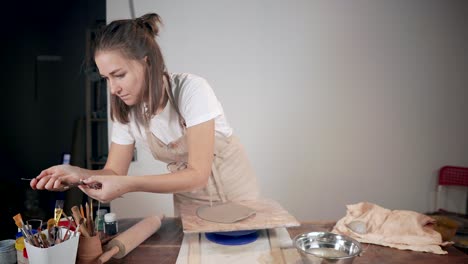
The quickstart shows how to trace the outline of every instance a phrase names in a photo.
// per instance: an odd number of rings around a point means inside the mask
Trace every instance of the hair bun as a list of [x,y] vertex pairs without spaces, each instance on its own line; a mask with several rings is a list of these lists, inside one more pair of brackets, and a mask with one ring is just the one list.
[[157,36],[159,32],[160,26],[158,25],[162,24],[161,19],[159,15],[155,13],[148,13],[144,15],[135,19],[136,23],[147,30],[149,30],[153,35]]

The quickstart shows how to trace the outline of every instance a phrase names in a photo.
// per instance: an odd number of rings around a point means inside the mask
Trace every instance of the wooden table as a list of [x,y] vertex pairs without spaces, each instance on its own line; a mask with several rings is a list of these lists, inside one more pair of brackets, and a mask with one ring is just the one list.
[[[183,237],[181,218],[167,218],[163,220],[161,228],[152,236],[122,259],[112,259],[107,263],[111,264],[132,263],[153,263],[168,263],[172,264],[176,262]],[[468,263],[468,255],[452,246],[444,248],[449,253],[446,255],[437,255],[435,254],[395,249],[381,246],[367,244],[363,244],[364,254],[354,260],[353,264],[370,264],[379,263],[383,264],[390,263],[409,263],[440,264]],[[288,232],[292,238],[301,233],[313,231],[330,231],[335,223],[333,222],[305,222],[298,227],[288,228]],[[123,231],[135,223],[140,219],[125,219],[119,221],[119,231]]]

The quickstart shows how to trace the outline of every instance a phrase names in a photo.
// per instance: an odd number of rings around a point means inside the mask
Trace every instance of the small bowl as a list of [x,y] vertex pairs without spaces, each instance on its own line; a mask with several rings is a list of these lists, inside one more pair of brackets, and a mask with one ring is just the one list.
[[329,232],[309,232],[296,236],[293,240],[294,245],[305,264],[326,264],[330,263],[337,264],[351,264],[356,256],[358,256],[362,251],[362,246],[358,241],[350,237]]

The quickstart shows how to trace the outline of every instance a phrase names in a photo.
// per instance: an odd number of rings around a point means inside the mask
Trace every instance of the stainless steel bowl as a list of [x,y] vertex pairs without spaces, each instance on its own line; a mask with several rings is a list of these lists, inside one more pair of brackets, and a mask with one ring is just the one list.
[[305,264],[326,264],[330,263],[337,264],[349,264],[353,262],[354,258],[360,254],[362,250],[361,244],[356,240],[350,237],[329,232],[311,232],[297,235],[293,240],[294,245]]

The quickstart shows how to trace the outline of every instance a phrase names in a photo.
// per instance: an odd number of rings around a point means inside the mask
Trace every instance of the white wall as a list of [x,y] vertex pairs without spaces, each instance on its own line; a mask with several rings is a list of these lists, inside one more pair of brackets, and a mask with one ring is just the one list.
[[[467,19],[468,3],[464,1],[333,1],[285,0],[213,1],[134,0],[136,16],[155,11],[161,16],[165,25],[159,39],[169,70],[173,72],[192,72],[205,77],[211,84],[224,107],[228,118],[245,146],[260,180],[263,195],[276,200],[300,220],[318,220],[337,219],[345,215],[345,205],[362,201],[369,201],[390,209],[403,209],[427,212],[432,211],[437,169],[446,164],[468,166],[468,86]],[[146,214],[146,208],[172,214],[171,196],[150,194],[133,194],[112,202],[112,208],[122,217]],[[130,17],[129,2],[125,0],[107,0],[107,21]],[[466,189],[452,188],[442,206],[450,210],[464,212]],[[139,151],[139,160],[132,165],[131,174],[154,173],[165,171],[160,163],[149,166],[142,161],[152,158]]]

